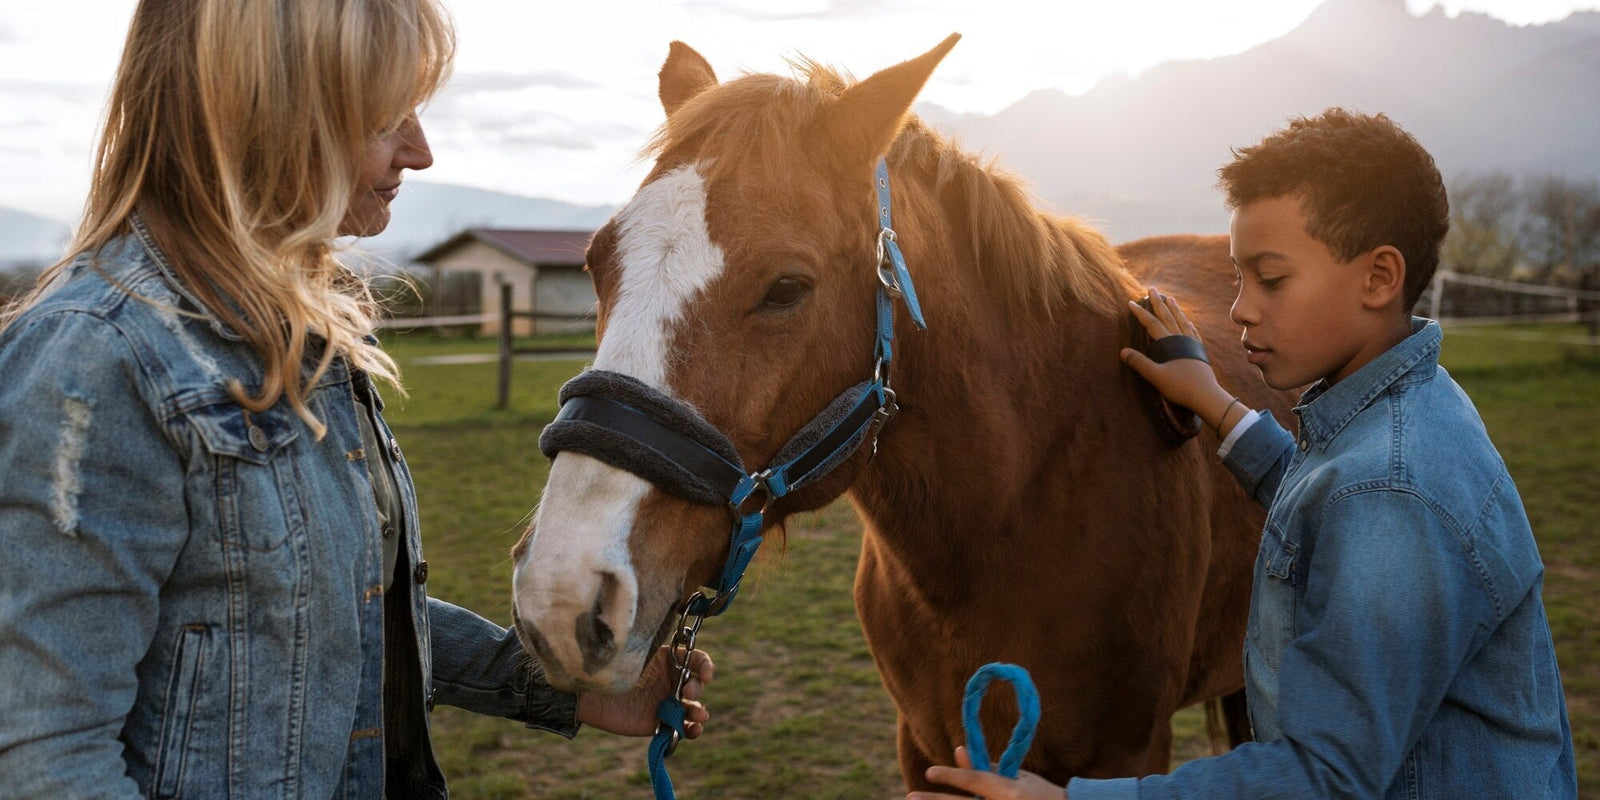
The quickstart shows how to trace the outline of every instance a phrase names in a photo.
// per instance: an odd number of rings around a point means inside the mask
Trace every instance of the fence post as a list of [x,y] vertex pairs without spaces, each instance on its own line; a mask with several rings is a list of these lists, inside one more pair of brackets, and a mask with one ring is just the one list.
[[501,282],[500,287],[499,367],[497,398],[496,408],[504,409],[508,407],[512,357],[512,288],[510,282]]

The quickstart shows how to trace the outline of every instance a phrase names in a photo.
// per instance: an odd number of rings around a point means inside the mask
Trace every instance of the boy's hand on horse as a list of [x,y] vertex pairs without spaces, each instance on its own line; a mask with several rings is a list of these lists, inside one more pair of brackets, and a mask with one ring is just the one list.
[[[1124,348],[1119,352],[1122,361],[1155,387],[1169,402],[1189,408],[1199,415],[1206,425],[1222,435],[1226,433],[1221,427],[1225,417],[1235,410],[1237,398],[1221,386],[1210,364],[1193,358],[1178,358],[1160,364],[1132,348]],[[1175,335],[1200,340],[1196,326],[1188,319],[1175,297],[1164,295],[1153,287],[1149,289],[1152,310],[1147,310],[1134,301],[1129,302],[1130,309],[1143,325],[1152,341]]]
[[[653,660],[647,666],[634,688],[620,695],[606,695],[595,693],[578,694],[577,721],[615,734],[629,736],[650,736],[656,731],[658,721],[656,710],[662,700],[672,695],[677,683],[677,670],[673,665],[669,647],[662,646]],[[693,650],[689,657],[690,676],[683,689],[683,702],[686,718],[684,729],[686,738],[693,739],[699,736],[711,715],[700,699],[705,687],[714,677],[714,663],[708,654],[700,650]]]
[[[956,767],[932,766],[924,772],[928,780],[954,787],[990,800],[1060,800],[1066,797],[1065,788],[1052,784],[1041,777],[1025,770],[1019,771],[1017,779],[1010,779],[991,772],[972,770],[970,757],[965,747],[957,747],[955,751]],[[970,796],[918,791],[908,795],[907,800],[961,800]]]

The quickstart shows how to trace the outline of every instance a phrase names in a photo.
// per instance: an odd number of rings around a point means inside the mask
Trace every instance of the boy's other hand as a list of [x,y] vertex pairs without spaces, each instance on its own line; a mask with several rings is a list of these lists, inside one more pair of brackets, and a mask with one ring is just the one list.
[[[926,770],[925,776],[931,781],[948,785],[990,800],[1060,800],[1066,796],[1064,787],[1052,784],[1040,776],[1024,770],[1014,779],[1005,778],[995,773],[972,770],[970,757],[965,747],[957,747],[955,753],[956,767],[933,766]],[[908,795],[907,800],[960,800],[969,796],[919,791]]]

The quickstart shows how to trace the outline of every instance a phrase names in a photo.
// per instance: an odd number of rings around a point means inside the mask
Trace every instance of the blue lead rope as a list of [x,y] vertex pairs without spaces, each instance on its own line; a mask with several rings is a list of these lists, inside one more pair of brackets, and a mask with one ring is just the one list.
[[1028,672],[1020,666],[996,662],[981,667],[967,683],[962,708],[967,747],[973,769],[990,772],[987,746],[978,715],[984,695],[990,683],[997,678],[1012,683],[1019,710],[1019,718],[1012,732],[1011,739],[1002,754],[995,772],[1006,778],[1015,778],[1034,737],[1040,715],[1040,703],[1037,691]]
[[657,800],[671,800],[676,797],[665,763],[665,759],[674,745],[674,734],[680,739],[684,736],[685,712],[680,700],[675,696],[664,699],[658,706],[657,715],[660,725],[649,746],[647,760],[652,787]]

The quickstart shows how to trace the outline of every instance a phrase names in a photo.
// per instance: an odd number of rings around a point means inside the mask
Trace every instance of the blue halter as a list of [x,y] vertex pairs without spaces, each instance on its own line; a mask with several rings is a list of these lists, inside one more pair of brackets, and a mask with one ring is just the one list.
[[624,374],[589,369],[561,387],[561,411],[540,436],[540,449],[551,458],[561,451],[579,452],[636,475],[678,497],[702,504],[725,504],[734,519],[726,561],[713,582],[692,594],[682,609],[670,648],[678,674],[676,692],[657,707],[660,724],[648,750],[651,779],[657,800],[676,798],[664,762],[684,734],[683,688],[690,677],[688,661],[703,618],[720,614],[732,603],[749,562],[761,543],[766,511],[773,501],[824,476],[870,441],[875,453],[878,433],[899,409],[888,383],[894,333],[893,299],[901,299],[918,329],[927,329],[908,270],[891,224],[887,162],[879,160],[875,180],[879,209],[877,319],[873,374],[869,380],[848,389],[786,443],[766,469],[751,471],[743,465],[732,442],[690,407]]

